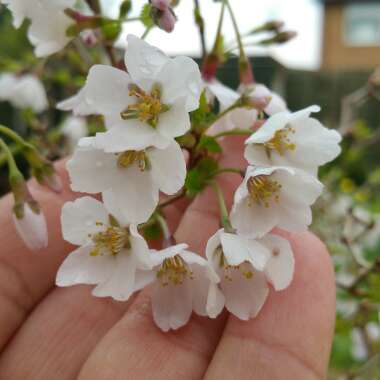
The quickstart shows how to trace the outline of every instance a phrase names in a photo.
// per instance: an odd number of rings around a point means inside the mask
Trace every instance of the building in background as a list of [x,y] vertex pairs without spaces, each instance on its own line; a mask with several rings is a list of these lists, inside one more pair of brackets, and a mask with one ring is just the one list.
[[321,0],[325,7],[324,14],[324,31],[323,46],[322,69],[329,70],[339,70],[337,69],[351,70],[372,69],[380,64],[380,0]]

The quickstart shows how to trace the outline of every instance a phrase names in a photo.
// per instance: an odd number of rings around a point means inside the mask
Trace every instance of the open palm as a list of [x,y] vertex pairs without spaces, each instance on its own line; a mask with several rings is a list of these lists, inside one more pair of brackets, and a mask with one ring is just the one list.
[[[73,248],[62,240],[60,228],[60,213],[63,203],[78,196],[69,190],[66,174],[61,162],[58,169],[66,185],[63,193],[58,195],[49,192],[35,184],[30,184],[33,194],[43,207],[49,226],[49,248],[36,253],[27,251],[18,237],[11,221],[12,200],[10,195],[0,200],[0,380],[68,380],[177,379],[209,379],[306,380],[325,379],[333,331],[335,307],[334,277],[329,255],[321,242],[310,233],[281,235],[289,239],[293,248],[296,262],[295,277],[290,287],[283,292],[272,292],[258,317],[247,323],[225,313],[215,320],[193,316],[189,324],[175,332],[164,333],[153,324],[148,287],[126,303],[92,297],[88,285],[57,289],[54,285],[56,272],[63,259]],[[186,241],[194,252],[203,252],[208,238],[218,228],[219,218],[218,207],[209,189],[188,205],[185,201],[169,206],[165,210],[178,242]],[[234,137],[224,140],[224,150],[229,155],[221,158],[225,166],[243,165],[241,161],[242,139]],[[227,198],[231,200],[233,192],[240,180],[236,174],[224,174],[220,181]]]

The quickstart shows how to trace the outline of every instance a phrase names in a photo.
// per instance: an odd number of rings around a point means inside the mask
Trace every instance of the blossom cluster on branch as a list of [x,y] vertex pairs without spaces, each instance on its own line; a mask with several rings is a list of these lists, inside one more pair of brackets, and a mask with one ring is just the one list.
[[[241,86],[236,92],[215,79],[215,70],[222,60],[220,29],[213,50],[206,56],[202,75],[195,61],[185,56],[169,58],[159,49],[132,34],[128,36],[124,63],[117,61],[110,46],[106,45],[112,65],[96,64],[90,68],[85,84],[77,94],[59,103],[58,109],[72,112],[77,119],[96,114],[103,119],[106,130],[89,137],[81,137],[67,166],[73,191],[91,194],[101,194],[101,201],[86,195],[64,205],[61,218],[63,238],[79,247],[67,256],[57,273],[56,284],[61,287],[82,284],[94,285],[92,295],[126,301],[136,292],[149,285],[153,286],[152,305],[154,322],[163,330],[177,329],[189,322],[192,312],[215,319],[225,308],[243,321],[255,317],[264,305],[271,285],[278,292],[290,286],[295,270],[295,264],[291,246],[287,240],[272,232],[277,228],[288,231],[305,231],[312,222],[311,207],[321,193],[323,186],[317,177],[318,168],[337,157],[341,138],[338,132],[326,128],[310,114],[320,111],[316,105],[292,114],[281,97],[255,81],[237,29]],[[70,0],[50,1],[41,0],[25,1],[3,0],[13,12],[16,27],[25,17],[30,19],[29,39],[36,47],[36,55],[50,54],[63,48],[73,32],[77,33],[103,25],[108,22],[91,13],[85,16],[72,8],[75,2]],[[177,244],[167,226],[163,204],[167,201],[174,202],[184,197],[192,198],[209,186],[213,187],[220,210],[220,230],[210,237],[205,252],[192,252],[186,243]],[[219,140],[232,135],[246,135],[244,156],[248,164],[246,169],[219,167],[218,157],[223,150]],[[176,19],[170,2],[151,0],[149,4],[150,18],[163,30],[172,31]],[[25,142],[18,140],[41,182],[54,188],[54,175],[51,164],[44,160]],[[244,178],[235,193],[233,205],[228,213],[223,192],[218,183],[218,175],[225,172],[241,173]],[[21,232],[30,231],[22,225],[26,216],[33,215],[39,233],[46,234],[46,225],[41,226],[41,214],[26,191],[20,195],[21,211],[16,222]],[[144,235],[147,226],[158,225],[163,235],[162,250],[151,250]],[[10,173],[17,173],[13,191],[17,195],[27,186],[8,154]],[[264,30],[274,30],[283,39],[280,24],[266,25]],[[23,234],[31,249],[46,245],[47,241],[32,246],[33,238]],[[228,1],[222,3],[221,21],[226,6],[234,17]]]

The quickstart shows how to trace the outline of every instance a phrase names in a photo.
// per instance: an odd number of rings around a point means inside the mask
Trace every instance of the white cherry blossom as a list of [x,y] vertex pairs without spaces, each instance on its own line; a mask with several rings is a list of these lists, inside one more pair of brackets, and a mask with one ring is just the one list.
[[286,230],[295,231],[304,231],[311,223],[312,219],[311,206],[322,192],[323,186],[314,176],[306,172],[289,167],[274,166],[269,168],[259,167],[248,167],[245,178],[235,193],[234,204],[231,213],[231,221],[233,226],[241,234],[257,237],[262,237],[276,226]]
[[46,248],[48,244],[48,235],[46,221],[45,217],[42,211],[33,209],[30,206],[26,201],[23,205],[23,216],[17,216],[14,212],[12,215],[13,221],[18,234],[22,239],[27,247],[31,250],[36,250]]
[[126,301],[133,293],[146,285],[147,281],[145,271],[151,268],[148,245],[139,233],[135,225],[119,224],[115,213],[111,216],[102,203],[90,197],[83,197],[72,202],[68,202],[63,206],[61,220],[64,239],[73,244],[79,246],[76,250],[69,254],[60,267],[57,274],[56,281],[57,286],[70,286],[78,284],[85,284],[96,285],[92,292],[95,297],[111,297],[120,301]]
[[317,106],[312,106],[303,110],[293,113],[284,112],[278,113],[270,117],[246,142],[245,156],[249,163],[253,165],[264,166],[290,166],[302,169],[311,173],[316,174],[318,167],[332,160],[338,156],[341,150],[339,144],[341,140],[341,136],[337,131],[327,129],[317,120],[309,116],[313,112],[317,112],[321,109]]
[[160,251],[152,251],[151,256],[154,266],[152,273],[152,278],[154,282],[154,288],[152,296],[152,301],[153,317],[156,324],[164,331],[180,328],[188,322],[191,316],[192,311],[201,316],[209,316],[214,318],[222,311],[224,304],[224,298],[221,292],[216,285],[218,279],[215,273],[204,258],[187,250],[188,246],[185,244],[180,244]]
[[119,209],[125,221],[136,223],[145,222],[150,216],[157,205],[160,191],[170,195],[179,191],[184,184],[186,173],[186,163],[180,147],[174,140],[170,145],[163,149],[152,147],[137,151],[131,150],[117,154],[113,153],[107,153],[102,150],[93,147],[92,143],[96,142],[93,137],[81,140],[82,147],[78,148],[67,165],[71,181],[72,190],[90,193],[97,193],[102,192],[104,202],[110,211]]
[[[280,96],[275,93],[270,91],[267,87],[261,84],[255,84],[249,88],[243,87],[241,92],[237,92],[224,85],[220,81],[214,80],[206,83],[207,89],[219,100],[221,111],[225,110],[234,104],[241,97],[243,92],[254,99],[268,99],[268,103],[264,109],[264,112],[270,115],[283,111],[287,111],[286,103]],[[229,112],[217,122],[208,130],[208,134],[212,135],[234,129],[251,129],[258,118],[258,110],[239,107]]]
[[269,292],[268,281],[276,291],[282,290],[288,287],[292,280],[294,271],[294,259],[292,250],[288,241],[278,236],[270,234],[261,239],[257,240],[226,232],[222,229],[209,239],[206,249],[207,258],[220,278],[219,286],[223,293],[227,310],[242,320],[247,320],[256,316],[264,305]]
[[106,133],[97,133],[96,138],[96,145],[107,152],[118,152],[128,150],[140,150],[152,145],[161,148],[168,146],[173,138],[182,135],[188,131],[190,126],[189,112],[197,109],[202,86],[198,66],[191,58],[180,56],[173,59],[169,58],[160,50],[150,45],[133,35],[129,35],[125,61],[128,73],[112,67],[103,65],[96,65],[91,68],[84,88],[75,96],[59,104],[60,108],[72,109],[78,114],[88,113],[92,112],[104,115],[108,120],[107,125],[109,129]]
[[12,73],[5,73],[0,76],[0,101],[8,101],[15,107],[23,109],[29,108],[38,113],[45,111],[48,107],[48,102],[46,92],[42,83],[35,75],[28,74],[17,76]]
[[13,15],[13,23],[16,28],[20,27],[25,19],[30,19],[30,24],[28,32],[28,37],[30,41],[35,48],[35,54],[39,57],[50,55],[62,49],[71,40],[66,35],[66,30],[74,22],[63,12],[65,8],[73,7],[76,1],[74,0],[1,0],[11,11]]

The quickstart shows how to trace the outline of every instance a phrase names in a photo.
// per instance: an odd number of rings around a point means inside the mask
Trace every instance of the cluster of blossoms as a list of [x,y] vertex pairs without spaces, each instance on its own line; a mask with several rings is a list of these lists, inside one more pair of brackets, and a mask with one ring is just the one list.
[[[93,284],[93,295],[125,301],[135,292],[150,284],[154,287],[152,298],[153,319],[162,330],[176,329],[187,323],[193,311],[199,315],[216,318],[224,308],[244,321],[258,314],[268,296],[270,285],[278,292],[291,284],[294,272],[294,259],[291,247],[287,240],[272,233],[276,227],[289,231],[305,231],[312,221],[311,206],[322,192],[322,185],[317,178],[318,167],[335,158],[340,152],[340,134],[324,127],[310,114],[319,110],[316,105],[295,113],[290,112],[281,98],[261,85],[246,86],[235,93],[215,80],[203,82],[196,62],[186,57],[168,58],[165,53],[130,34],[125,60],[128,72],[104,65],[96,65],[91,68],[85,85],[78,94],[58,104],[60,109],[73,111],[76,116],[96,114],[103,115],[107,130],[92,137],[81,138],[75,151],[67,166],[73,190],[93,194],[102,193],[102,202],[86,196],[64,205],[61,219],[64,239],[80,247],[66,257],[57,274],[56,285]],[[218,99],[220,114],[204,133],[213,136],[237,129],[252,129],[252,135],[246,140],[245,157],[249,164],[243,181],[236,191],[230,216],[224,215],[222,226],[208,241],[205,255],[189,251],[187,244],[169,245],[161,250],[151,250],[141,234],[144,225],[156,215],[160,192],[170,196],[182,191],[185,185],[187,166],[178,138],[192,130],[189,113],[198,109],[203,90],[210,103]],[[165,244],[172,238],[166,230]],[[253,125],[259,126],[254,132]]]

